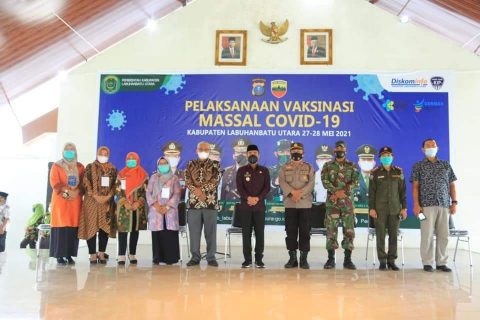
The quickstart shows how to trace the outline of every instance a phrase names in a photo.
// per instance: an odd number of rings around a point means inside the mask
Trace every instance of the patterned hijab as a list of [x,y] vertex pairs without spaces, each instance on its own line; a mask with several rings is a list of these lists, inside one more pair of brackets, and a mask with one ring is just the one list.
[[[74,143],[69,142],[64,145],[64,147],[62,153],[62,159],[61,159],[55,163],[65,170],[65,171],[67,175],[67,180],[69,176],[75,176],[76,178],[76,185],[72,187],[77,187],[80,183],[79,179],[79,175],[77,165],[77,149]],[[75,156],[73,160],[69,161],[63,157],[63,151],[65,151],[67,147],[72,147],[72,148],[75,152]]]
[[[95,162],[96,163],[101,166],[101,167],[105,169],[109,169],[114,168],[113,164],[109,161],[108,162],[103,164],[98,161],[98,159],[96,159]],[[97,151],[97,157],[99,153],[104,150],[105,151],[107,152],[107,157],[110,157],[110,150],[108,147],[104,146],[100,146]]]
[[142,187],[147,179],[148,179],[148,175],[146,171],[140,166],[140,158],[137,153],[131,152],[126,155],[126,160],[132,158],[137,159],[137,165],[135,168],[131,168],[125,167],[119,172],[118,176],[121,180],[126,179],[126,193],[127,199],[131,202],[133,202],[133,192]]
[[168,164],[168,160],[164,157],[162,157],[157,160],[157,172],[156,174],[158,178],[154,186],[153,192],[153,196],[156,200],[156,196],[161,193],[161,191],[164,185],[172,178],[173,174],[173,173],[170,166],[169,172],[165,173],[161,173],[158,169],[159,164],[162,159],[167,161],[167,165]]

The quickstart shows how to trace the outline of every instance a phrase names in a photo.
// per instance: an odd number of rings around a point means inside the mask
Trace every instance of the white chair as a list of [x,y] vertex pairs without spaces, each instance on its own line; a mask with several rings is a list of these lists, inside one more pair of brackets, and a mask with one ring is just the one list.
[[470,239],[468,230],[457,230],[455,227],[452,215],[449,215],[449,237],[456,238],[457,238],[454,254],[453,261],[455,262],[458,249],[458,246],[459,242],[465,242],[469,245],[468,246],[470,265],[472,268],[473,264],[470,245]]
[[41,237],[42,237],[44,233],[49,232],[51,229],[51,225],[49,224],[39,224],[37,228],[38,232],[37,247],[37,257],[39,257],[40,253],[40,247]]
[[[368,217],[368,226],[367,239],[366,256],[365,260],[368,261],[368,258],[369,244],[371,240],[373,243],[372,255],[373,257],[373,265],[377,264],[376,263],[376,243],[375,239],[376,235],[375,223],[373,218],[369,216]],[[398,231],[397,241],[400,242],[401,253],[402,265],[403,266],[405,265],[404,254],[404,244],[403,237],[404,237],[403,233],[400,228]]]
[[182,202],[178,204],[179,224],[180,246],[180,261],[182,264],[183,260],[183,247],[182,239],[184,239],[186,243],[188,257],[190,258],[189,237],[187,224],[186,215],[186,203]]

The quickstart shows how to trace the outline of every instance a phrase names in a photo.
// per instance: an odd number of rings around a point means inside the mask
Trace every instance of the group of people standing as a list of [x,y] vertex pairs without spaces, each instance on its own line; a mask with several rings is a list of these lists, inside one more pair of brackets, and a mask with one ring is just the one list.
[[[96,160],[85,168],[77,159],[77,152],[73,143],[66,144],[61,158],[51,169],[50,182],[53,189],[52,204],[50,256],[57,258],[58,264],[74,263],[73,257],[77,255],[79,239],[87,240],[91,263],[106,263],[108,256],[105,252],[109,237],[118,237],[118,264],[126,264],[128,243],[128,259],[131,264],[137,263],[136,253],[139,231],[149,229],[152,235],[153,264],[173,264],[179,261],[179,219],[178,210],[183,190],[187,189],[186,207],[192,257],[187,266],[197,266],[202,258],[200,251],[201,232],[203,228],[207,246],[206,260],[209,266],[218,266],[216,259],[216,243],[218,203],[218,190],[222,175],[219,162],[210,158],[211,146],[207,141],[197,144],[197,159],[189,161],[184,172],[184,187],[165,156],[158,159],[156,172],[150,177],[140,164],[140,157],[134,151],[127,154],[124,168],[119,171],[109,162],[110,150],[106,147],[99,147]],[[310,220],[314,187],[319,177],[327,193],[325,223],[327,238],[328,259],[324,266],[325,270],[335,268],[335,251],[338,247],[338,228],[341,220],[343,229],[342,247],[345,253],[343,265],[345,269],[357,269],[351,258],[354,247],[355,221],[353,190],[359,185],[359,172],[355,164],[347,159],[347,147],[345,141],[337,141],[333,151],[334,159],[325,163],[318,177],[312,165],[304,161],[304,145],[296,141],[290,145],[290,160],[280,167],[278,181],[282,190],[285,213],[286,245],[290,257],[284,267],[309,269],[308,256],[310,249]],[[449,163],[436,158],[438,148],[434,139],[426,139],[421,147],[426,158],[415,164],[410,180],[413,186],[414,215],[421,218],[421,254],[425,271],[433,271],[433,233],[437,240],[436,269],[448,272],[446,246],[448,240],[448,215],[456,212],[455,176]],[[393,150],[387,146],[380,149],[378,156],[382,164],[371,171],[369,185],[369,216],[375,220],[378,254],[381,270],[399,270],[394,261],[397,257],[397,235],[400,221],[407,217],[406,183],[402,168],[393,165]],[[247,148],[247,163],[236,171],[236,185],[240,200],[235,209],[242,223],[244,261],[241,268],[263,267],[265,215],[265,205],[271,186],[269,169],[259,164],[260,151],[257,145],[249,144]],[[256,238],[253,261],[251,239],[253,230]],[[385,249],[385,235],[389,236],[388,253]],[[301,253],[298,261],[297,250]],[[98,233],[98,251],[96,246]]]

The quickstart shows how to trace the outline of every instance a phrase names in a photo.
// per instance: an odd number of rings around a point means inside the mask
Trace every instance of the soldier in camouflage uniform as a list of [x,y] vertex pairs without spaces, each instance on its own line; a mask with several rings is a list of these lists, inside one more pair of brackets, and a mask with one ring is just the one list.
[[[377,167],[371,171],[369,187],[369,216],[375,219],[375,223],[377,246],[377,252],[380,265],[379,270],[385,270],[390,269],[396,271],[400,269],[394,264],[397,257],[397,240],[400,218],[404,219],[407,217],[406,184],[403,171],[400,167],[392,166],[393,156],[393,152],[391,148],[388,146],[381,148],[379,155],[382,166]],[[388,255],[385,251],[385,240],[386,230],[388,230],[389,239],[388,250]]]
[[244,138],[236,139],[232,145],[234,153],[233,154],[233,158],[235,162],[232,166],[226,167],[223,175],[221,191],[221,195],[222,199],[226,200],[235,201],[240,199],[237,189],[236,184],[236,177],[238,168],[247,164],[248,163],[247,156],[247,147],[250,143],[249,139]]
[[354,226],[355,220],[352,190],[358,185],[359,173],[354,163],[346,159],[346,143],[343,141],[336,141],[334,150],[335,160],[328,162],[324,165],[321,173],[323,186],[327,189],[326,215],[325,224],[327,231],[327,241],[328,259],[323,268],[328,269],[335,268],[335,251],[338,247],[338,241],[337,241],[339,221],[341,218],[343,225],[343,237],[342,246],[345,251],[344,268],[354,270],[356,268],[351,259],[351,254],[354,247],[353,241],[355,236]]
[[290,161],[290,147],[293,142],[289,140],[283,139],[276,142],[276,150],[274,153],[278,163],[269,168],[269,171],[271,179],[271,189],[269,195],[267,196],[267,200],[277,202],[282,202],[283,194],[279,184],[279,174],[281,166],[285,164]]

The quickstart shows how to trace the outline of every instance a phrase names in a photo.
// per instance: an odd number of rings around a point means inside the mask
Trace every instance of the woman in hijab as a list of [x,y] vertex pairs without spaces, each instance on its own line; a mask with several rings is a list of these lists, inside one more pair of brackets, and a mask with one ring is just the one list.
[[147,224],[147,212],[148,208],[146,204],[146,188],[148,181],[148,176],[146,172],[140,165],[140,159],[137,153],[129,152],[126,158],[126,167],[120,171],[117,178],[116,189],[117,206],[116,209],[116,228],[118,232],[118,264],[124,265],[126,260],[127,236],[130,232],[129,255],[129,260],[131,264],[136,264],[137,260],[135,256],[139,234],[139,230],[146,230]]
[[[87,165],[83,180],[83,184],[85,191],[85,195],[80,218],[78,237],[87,241],[90,257],[90,264],[96,264],[98,262],[102,264],[106,264],[107,260],[105,256],[109,235],[115,236],[115,232],[111,232],[114,213],[114,204],[113,197],[115,193],[115,185],[117,174],[117,169],[109,161],[110,152],[109,148],[102,146],[97,150],[97,158],[94,162]],[[99,241],[98,248],[98,254],[96,248],[97,232]]]
[[157,162],[157,172],[150,178],[147,190],[147,200],[149,207],[149,228],[152,232],[152,240],[153,264],[165,263],[169,265],[178,262],[180,257],[178,233],[179,227],[178,206],[181,193],[181,189],[178,177],[174,175],[166,158],[162,157]]
[[81,183],[83,179],[84,167],[81,163],[77,162],[77,151],[74,143],[67,143],[63,149],[62,158],[52,166],[50,174],[50,183],[53,190],[52,196],[50,257],[56,257],[59,264],[74,264],[72,257],[76,257],[78,249],[78,231],[79,219],[82,202],[83,189]]
[[20,248],[22,249],[27,247],[27,245],[32,249],[36,249],[36,243],[38,239],[38,231],[37,227],[44,222],[45,211],[43,205],[39,203],[33,205],[33,213],[27,222],[25,229],[25,234],[24,239],[20,242]]

